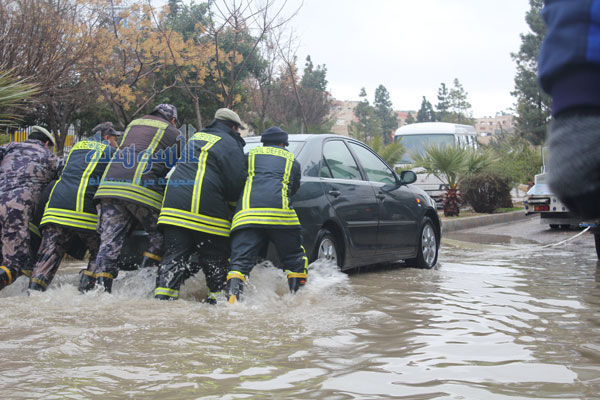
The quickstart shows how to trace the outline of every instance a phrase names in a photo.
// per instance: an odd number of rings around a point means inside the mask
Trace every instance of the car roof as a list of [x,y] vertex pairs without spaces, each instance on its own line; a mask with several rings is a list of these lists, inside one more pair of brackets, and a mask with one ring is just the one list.
[[[289,141],[305,141],[303,142],[309,141],[312,139],[323,139],[332,137],[337,138],[342,138],[353,139],[346,136],[337,134],[289,134]],[[249,136],[242,138],[247,142],[255,142],[260,141],[260,136]]]
[[397,129],[395,133],[396,135],[415,134],[476,134],[475,128],[469,125],[440,122],[425,122],[423,123],[417,123],[405,125]]

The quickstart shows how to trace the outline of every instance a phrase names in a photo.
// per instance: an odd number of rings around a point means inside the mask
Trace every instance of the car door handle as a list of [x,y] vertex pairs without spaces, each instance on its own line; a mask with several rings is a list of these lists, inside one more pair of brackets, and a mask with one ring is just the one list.
[[330,189],[328,193],[334,197],[336,197],[336,199],[339,195],[340,197],[341,192],[338,190],[336,190],[332,189],[331,191]]
[[380,200],[384,200],[386,198],[385,194],[384,194],[380,192],[381,193],[379,193],[375,196]]

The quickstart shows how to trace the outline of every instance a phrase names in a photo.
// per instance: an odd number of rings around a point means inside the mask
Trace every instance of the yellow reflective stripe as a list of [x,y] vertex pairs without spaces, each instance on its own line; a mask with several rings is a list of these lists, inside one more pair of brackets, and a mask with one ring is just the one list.
[[289,202],[287,196],[292,166],[293,159],[286,158],[285,170],[283,179],[282,184],[282,208],[285,209],[289,209]]
[[163,127],[158,129],[153,138],[150,144],[147,149],[142,152],[142,157],[137,167],[132,181],[136,184],[140,185],[143,172],[145,170],[148,163],[148,159],[153,155],[156,148],[164,135],[167,125]]
[[28,227],[29,225],[29,230],[36,235],[36,236],[41,237],[41,235],[39,229],[36,225],[31,222],[29,222]]
[[287,150],[279,147],[264,146],[260,147],[256,147],[251,150],[249,154],[255,154],[272,155],[282,157],[292,161],[294,160],[294,155]]
[[307,278],[307,273],[297,273],[291,272],[287,273],[287,279],[296,278]]
[[200,201],[203,181],[206,171],[206,165],[208,157],[208,150],[222,138],[218,136],[202,132],[198,132],[193,136],[193,140],[207,141],[200,149],[200,156],[197,164],[197,168],[194,185],[194,189],[190,211],[197,213],[200,208]]
[[92,277],[94,277],[95,279],[96,275],[94,273],[88,270],[83,270],[82,269],[81,274],[86,275]]
[[157,261],[161,261],[162,259],[163,258],[155,254],[145,251],[144,253],[143,251],[143,256]]
[[140,118],[133,121],[128,125],[128,129],[133,126],[139,126],[141,125],[154,127],[160,129],[166,129],[169,125],[169,123],[165,121],[160,121],[152,119],[146,118]]
[[157,287],[155,290],[155,296],[158,295],[165,295],[170,297],[177,298],[179,294],[179,292],[180,291],[162,287]]
[[270,225],[293,226],[300,226],[299,221],[288,221],[279,219],[257,218],[256,219],[246,218],[246,219],[235,221],[232,225],[232,230],[244,225],[253,225],[251,224],[260,225]]
[[10,270],[6,267],[4,266],[0,266],[0,269],[4,270],[7,274],[9,279],[9,285],[12,284],[12,274]]
[[50,223],[58,224],[59,225],[72,227],[90,230],[97,230],[97,223],[91,223],[84,221],[75,221],[71,219],[58,217],[47,216],[42,219],[41,224],[44,225]]
[[218,300],[216,299],[224,293],[222,291],[214,292],[209,291],[207,296],[209,299]]
[[32,272],[34,271],[30,270],[25,269],[21,270],[21,273],[27,277],[31,278]]
[[218,228],[213,226],[181,219],[176,217],[172,217],[164,215],[161,215],[158,220],[157,224],[163,224],[182,227],[183,228],[190,229],[203,232],[220,236],[229,237],[230,228],[226,228],[228,229]]
[[78,189],[77,193],[76,204],[76,211],[83,211],[84,207],[85,195],[86,188],[87,189],[90,176],[95,168],[102,154],[102,152],[95,150],[92,160],[85,169],[82,175]]
[[227,276],[226,280],[228,280],[233,278],[237,278],[243,281],[244,283],[246,281],[244,274],[243,274],[239,271],[230,271]]
[[284,210],[276,208],[251,208],[238,211],[235,216],[258,215],[280,216],[283,217],[296,217],[296,212],[292,209]]
[[103,189],[99,188],[96,193],[95,197],[119,197],[136,201],[149,206],[160,211],[161,201],[156,201],[149,199],[142,194],[136,193],[131,193],[124,190],[106,189],[102,190]]
[[93,222],[97,222],[98,218],[96,214],[89,213],[83,212],[79,212],[65,209],[53,208],[46,208],[44,213],[44,217],[47,215],[66,217],[70,217],[74,218],[88,221]]
[[114,279],[114,276],[112,274],[104,272],[99,272],[101,273],[97,273],[93,275],[97,278],[98,278],[102,277],[110,279]]
[[166,207],[161,210],[161,216],[164,215],[174,217],[179,217],[187,219],[196,222],[200,223],[204,223],[227,229],[229,229],[230,225],[231,225],[230,221],[225,219],[207,216],[207,215],[197,213],[193,213],[186,211],[178,209]]
[[102,181],[98,189],[98,190],[103,189],[122,190],[129,191],[133,191],[139,193],[152,199],[159,202],[162,202],[163,195],[159,193],[140,185],[136,185],[132,183],[118,182],[106,181]]
[[255,159],[254,154],[251,149],[249,156],[249,160],[248,175],[244,190],[242,208],[245,209],[250,208],[250,196],[252,188],[253,180],[255,173]]
[[35,278],[31,278],[31,282],[36,283],[44,287],[45,288],[47,288],[48,284],[45,282],[39,279]]

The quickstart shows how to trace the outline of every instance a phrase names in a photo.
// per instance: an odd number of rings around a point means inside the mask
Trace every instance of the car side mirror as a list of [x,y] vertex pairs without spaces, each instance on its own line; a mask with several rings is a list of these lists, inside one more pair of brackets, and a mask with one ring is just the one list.
[[400,183],[403,184],[411,184],[415,182],[417,180],[417,176],[415,172],[408,170],[406,171],[402,171],[400,174]]

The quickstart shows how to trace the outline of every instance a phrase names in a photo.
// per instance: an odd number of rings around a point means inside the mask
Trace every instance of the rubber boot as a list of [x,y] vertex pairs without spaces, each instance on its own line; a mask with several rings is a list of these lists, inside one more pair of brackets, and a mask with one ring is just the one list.
[[80,283],[79,284],[78,291],[82,293],[88,292],[90,290],[94,288],[96,283],[96,279],[93,275],[93,274],[86,270],[83,270],[81,273]]
[[222,291],[214,292],[209,291],[208,294],[207,298],[203,301],[208,304],[215,305],[218,303],[218,298],[224,294]]
[[288,273],[288,285],[291,293],[295,293],[296,292],[302,287],[306,284],[307,274],[305,273],[290,273],[292,272]]
[[35,279],[35,278],[30,280],[28,287],[29,290],[33,290],[43,292],[47,289],[47,284],[44,280],[40,279]]
[[229,303],[232,304],[241,299],[241,295],[243,292],[244,284],[243,280],[237,277],[229,277],[226,285],[225,292]]
[[98,277],[96,283],[97,281],[97,284],[104,287],[105,292],[110,293],[111,293],[112,289],[112,287],[113,279],[105,277]]
[[0,290],[9,285],[12,284],[17,277],[18,276],[16,271],[12,268],[11,268],[4,266],[0,266]]

